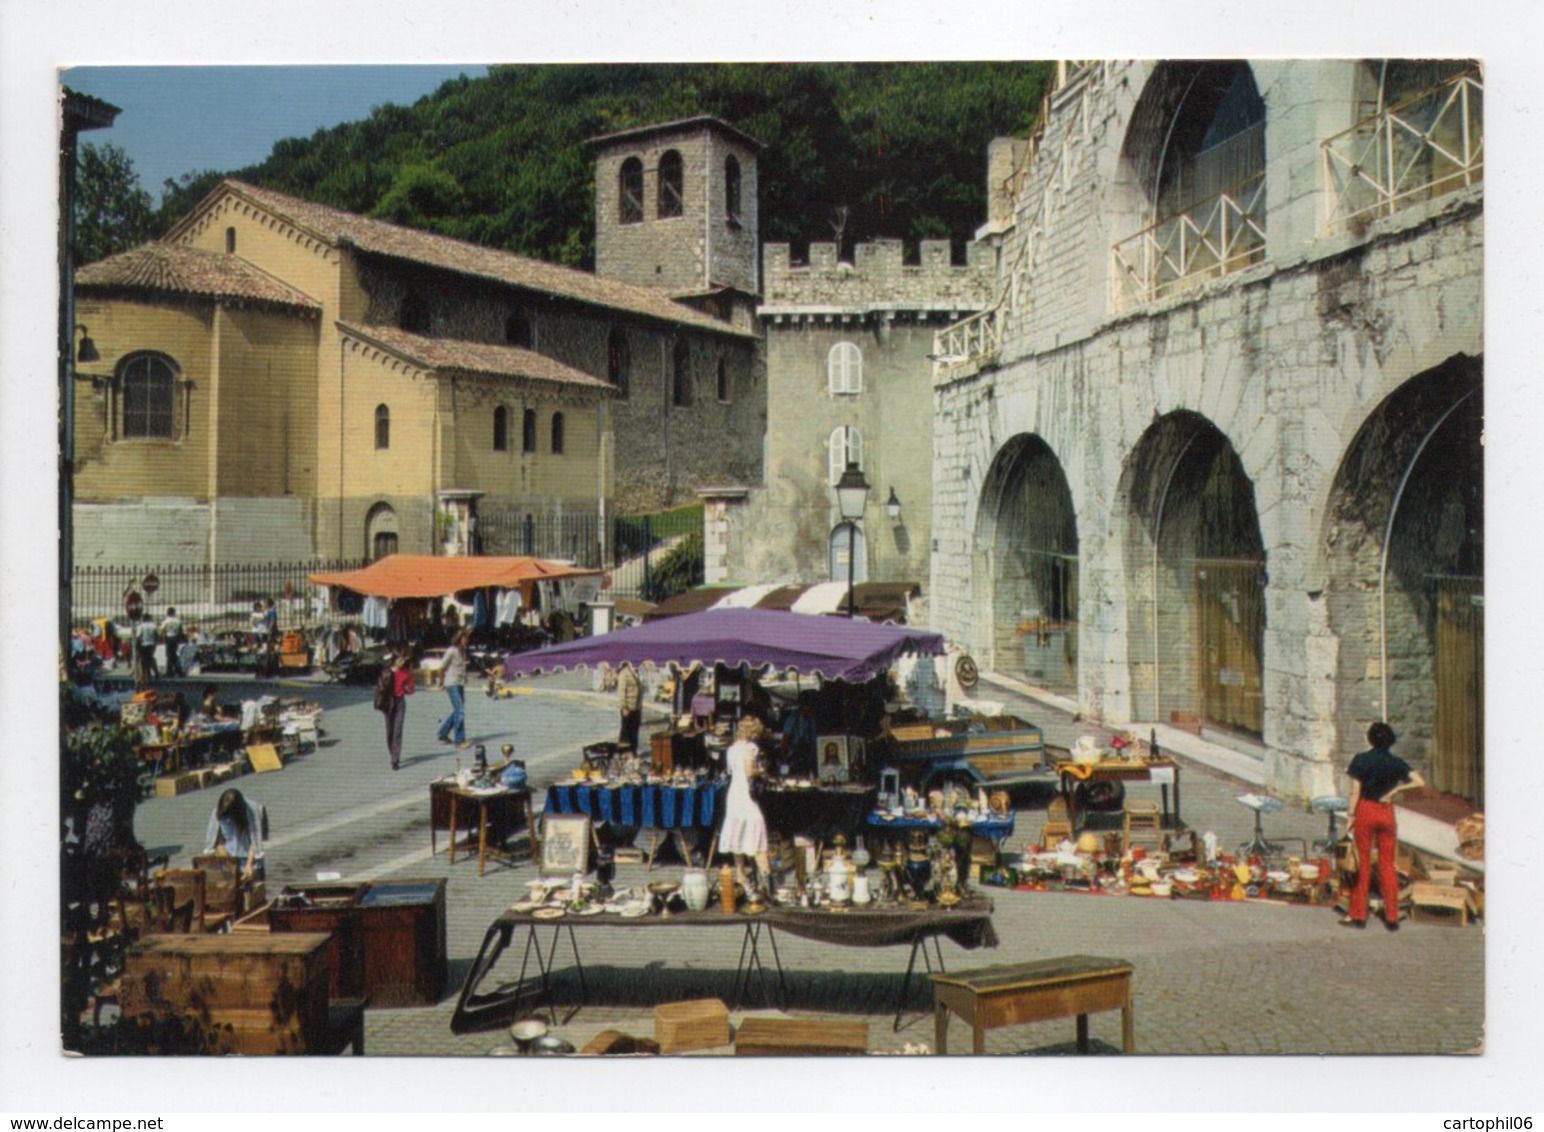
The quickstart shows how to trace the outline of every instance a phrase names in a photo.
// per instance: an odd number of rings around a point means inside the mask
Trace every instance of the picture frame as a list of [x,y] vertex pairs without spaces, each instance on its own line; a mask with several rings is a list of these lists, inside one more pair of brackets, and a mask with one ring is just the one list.
[[589,872],[591,839],[591,817],[581,814],[548,814],[543,816],[543,833],[541,841],[540,872],[544,875],[566,875]]
[[845,735],[825,735],[818,737],[816,745],[816,776],[819,782],[843,784],[850,780],[849,737]]

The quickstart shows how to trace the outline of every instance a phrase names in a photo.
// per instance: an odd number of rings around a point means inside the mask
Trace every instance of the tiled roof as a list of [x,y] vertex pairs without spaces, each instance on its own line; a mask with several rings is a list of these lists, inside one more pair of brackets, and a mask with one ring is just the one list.
[[[675,302],[662,293],[545,262],[366,217],[233,180],[225,180],[208,199],[226,190],[292,222],[327,242],[463,274],[714,333],[743,338],[752,335]],[[188,223],[186,219],[173,230],[172,238]]]
[[77,289],[122,292],[152,292],[279,305],[314,312],[321,310],[318,302],[234,256],[162,242],[151,242],[78,269],[74,275]]
[[709,115],[700,115],[683,119],[631,128],[589,138],[585,144],[592,147],[611,144],[617,141],[667,133],[673,133],[700,126],[710,126],[730,135],[758,151],[765,148],[764,143],[727,122]]
[[340,321],[336,325],[346,334],[381,347],[426,370],[448,370],[493,376],[518,377],[607,390],[613,388],[608,382],[525,348],[459,340],[426,337],[389,326],[351,324]]

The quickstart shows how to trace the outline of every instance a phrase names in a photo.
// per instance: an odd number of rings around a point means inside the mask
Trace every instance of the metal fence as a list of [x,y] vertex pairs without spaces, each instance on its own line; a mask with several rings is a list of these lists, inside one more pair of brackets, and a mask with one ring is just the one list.
[[[354,569],[367,564],[367,560],[317,560],[284,563],[201,565],[117,565],[77,566],[72,573],[72,621],[79,626],[99,617],[123,618],[129,592],[137,594],[146,612],[159,619],[168,607],[175,607],[182,620],[213,632],[246,626],[254,602],[274,599],[285,626],[303,626],[327,619],[316,589],[307,580],[309,574]],[[527,555],[571,561],[580,566],[606,569],[611,579],[610,594],[656,601],[703,583],[703,508],[699,505],[673,511],[613,518],[603,557],[596,515],[524,515],[509,513],[478,517],[478,552],[487,555]]]
[[282,608],[282,622],[287,625],[307,624],[322,617],[315,588],[306,580],[310,573],[354,569],[365,564],[361,559],[254,564],[147,566],[78,566],[72,573],[72,620],[78,625],[100,617],[123,618],[129,593],[137,594],[146,612],[158,618],[170,607],[176,608],[182,620],[213,631],[247,624],[254,603],[270,598]]

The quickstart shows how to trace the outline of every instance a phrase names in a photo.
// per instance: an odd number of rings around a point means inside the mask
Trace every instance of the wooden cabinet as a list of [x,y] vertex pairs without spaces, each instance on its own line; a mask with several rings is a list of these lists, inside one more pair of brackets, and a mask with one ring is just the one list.
[[358,901],[365,891],[365,886],[332,885],[328,886],[288,886],[267,913],[270,930],[278,932],[323,932],[331,936],[328,950],[329,994],[335,998],[355,998],[365,994],[365,973],[363,928],[358,911]]
[[359,900],[358,913],[363,938],[364,988],[372,1006],[433,1005],[443,992],[447,976],[446,910],[445,879],[384,882],[372,884]]

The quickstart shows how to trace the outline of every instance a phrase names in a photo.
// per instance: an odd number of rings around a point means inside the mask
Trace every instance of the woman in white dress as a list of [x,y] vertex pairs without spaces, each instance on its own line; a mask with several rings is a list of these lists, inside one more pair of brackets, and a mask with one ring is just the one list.
[[762,724],[756,718],[748,716],[739,721],[736,731],[736,741],[726,751],[726,765],[730,775],[725,812],[718,845],[719,852],[734,855],[736,880],[749,891],[745,875],[746,855],[753,855],[757,866],[759,883],[764,887],[770,885],[767,829],[763,814],[751,795],[751,780],[761,772],[758,762],[759,750],[756,742],[763,734]]

